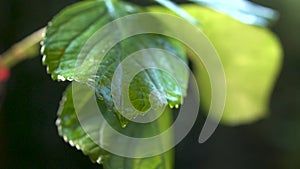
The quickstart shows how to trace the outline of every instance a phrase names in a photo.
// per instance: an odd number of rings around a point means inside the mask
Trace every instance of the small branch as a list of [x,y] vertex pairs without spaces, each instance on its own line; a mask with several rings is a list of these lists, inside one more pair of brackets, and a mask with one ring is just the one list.
[[156,2],[167,8],[175,13],[184,19],[185,19],[191,23],[195,25],[199,25],[200,24],[198,20],[192,16],[186,11],[180,7],[180,6],[173,2],[169,0],[153,0]]
[[41,29],[35,32],[16,44],[12,46],[12,47],[2,54],[0,56],[0,68],[3,67],[10,68],[17,64],[18,63],[26,59],[31,58],[38,55],[39,53],[40,42],[42,41],[44,35],[45,29],[46,28],[41,28]]

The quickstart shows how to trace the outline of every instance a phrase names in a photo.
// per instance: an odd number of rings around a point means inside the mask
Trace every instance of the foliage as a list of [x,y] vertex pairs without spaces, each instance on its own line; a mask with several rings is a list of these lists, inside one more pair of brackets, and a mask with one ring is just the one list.
[[[152,48],[159,48],[167,50],[187,62],[186,53],[193,54],[176,40],[159,35],[140,35],[129,38],[119,43],[104,56],[95,77],[89,77],[89,73],[95,60],[85,61],[79,77],[74,76],[77,67],[76,62],[81,56],[81,50],[90,37],[99,29],[112,21],[125,15],[147,11],[143,8],[121,1],[101,0],[95,1],[84,1],[68,7],[61,12],[52,20],[47,28],[46,35],[43,41],[42,53],[44,54],[43,62],[54,80],[63,81],[76,81],[95,89],[98,105],[106,118],[114,128],[123,133],[139,137],[145,137],[159,133],[166,129],[172,121],[172,113],[168,108],[159,119],[146,125],[129,122],[115,109],[111,96],[111,82],[113,74],[119,64],[130,54],[141,49]],[[227,78],[227,100],[222,123],[232,125],[249,123],[262,118],[266,115],[269,96],[280,65],[281,51],[277,38],[265,28],[243,24],[227,16],[196,5],[183,6],[184,10],[200,23],[200,28],[210,39],[220,55]],[[102,163],[107,169],[124,168],[155,168],[168,169],[173,167],[173,153],[170,151],[157,156],[141,159],[132,159],[118,156],[104,150],[91,140],[81,127],[76,115],[72,100],[72,90],[70,86],[65,93],[61,105],[57,122],[60,134],[64,139],[90,157],[93,162]],[[167,102],[160,101],[162,105],[178,106],[183,100],[175,80],[165,73],[154,69],[148,69],[135,76],[130,86],[129,96],[134,107],[144,113],[150,106],[149,95],[154,89],[167,94]],[[204,68],[200,63],[192,63],[198,80],[204,108],[208,109],[210,102],[210,84]],[[176,72],[184,80],[183,89],[187,90],[187,75],[180,72]],[[173,13],[165,8],[153,7],[149,11],[161,11],[168,13]],[[92,127],[105,131],[105,127],[100,124],[91,124]],[[122,33],[122,27],[118,27],[111,34]],[[162,60],[153,60],[154,64],[164,61],[162,56]],[[87,100],[91,96],[83,97],[82,104]],[[142,114],[131,114],[132,119]],[[164,62],[171,67],[172,63]],[[147,53],[150,58],[152,53]],[[103,132],[108,135],[111,133]],[[95,117],[86,117],[92,119]],[[83,58],[87,57],[86,53]]]
[[[127,120],[118,113],[114,107],[111,95],[111,81],[115,70],[120,62],[126,58],[128,54],[132,53],[141,49],[150,48],[159,48],[167,50],[186,61],[184,47],[180,44],[172,39],[156,35],[140,35],[129,38],[119,43],[113,48],[109,52],[104,58],[99,67],[96,79],[89,77],[89,74],[81,74],[80,80],[73,75],[76,69],[76,61],[79,57],[80,51],[85,43],[96,31],[107,23],[119,17],[134,13],[141,12],[142,9],[130,4],[122,2],[111,2],[115,12],[111,13],[109,10],[110,2],[104,1],[85,1],[69,7],[56,16],[47,28],[46,37],[43,43],[43,51],[44,56],[43,61],[47,66],[48,73],[51,73],[53,79],[61,81],[67,80],[71,81],[75,80],[95,88],[96,92],[97,100],[99,100],[99,107],[115,128],[123,132],[133,134],[133,136],[141,136],[145,137],[162,130],[159,126],[167,126],[172,117],[170,113],[165,112],[161,120],[157,120],[146,125],[140,125],[136,123],[131,123],[127,125]],[[72,104],[72,94],[70,88],[66,93],[61,105],[61,109],[57,124],[61,135],[72,145],[82,150],[84,154],[89,155],[93,162],[102,163],[105,168],[159,168],[172,168],[172,158],[171,151],[157,156],[143,159],[131,159],[114,155],[101,149],[98,145],[93,142],[81,127]],[[144,113],[150,107],[149,94],[154,90],[158,90],[167,94],[167,103],[163,102],[158,104],[169,104],[171,108],[182,103],[181,91],[176,82],[167,74],[161,71],[153,69],[148,69],[135,76],[130,86],[129,95],[134,107]],[[95,61],[93,60],[87,60],[91,63],[83,63],[88,66],[83,67],[82,72],[89,72]],[[160,60],[151,60],[154,62],[164,62],[171,67],[171,62],[165,62],[163,55]],[[105,131],[105,126],[97,129],[97,131]],[[122,28],[116,30],[116,32],[122,32]],[[184,78],[185,74],[177,73]],[[133,118],[140,114],[132,114]],[[146,53],[151,58],[152,53]],[[88,96],[81,101],[84,103]],[[91,126],[98,127],[97,123]],[[93,81],[96,85],[89,84]],[[137,150],[128,150],[131,151],[139,151]],[[143,90],[135,90],[139,88]],[[93,117],[86,117],[92,119]],[[187,80],[185,86],[187,86]],[[128,145],[124,144],[124,147]]]
[[[160,168],[169,169],[173,168],[173,161],[172,150],[154,157],[144,158],[127,158],[118,156],[108,152],[104,150],[94,143],[82,128],[78,120],[75,110],[73,102],[72,93],[72,88],[73,87],[69,86],[66,91],[62,100],[60,111],[59,109],[57,124],[60,135],[68,142],[73,146],[82,151],[84,154],[89,156],[92,162],[102,163],[105,168],[109,169],[128,168],[133,169],[137,169]],[[124,134],[129,135],[133,137],[149,137],[158,134],[168,128],[171,122],[170,120],[172,116],[171,112],[168,108],[161,117],[157,120],[151,123],[145,124],[132,123],[125,128],[123,128],[118,124],[119,122],[114,115],[113,117],[112,111],[106,110],[106,118],[116,129]],[[100,124],[101,128],[97,128],[96,132],[103,131],[103,134],[109,135],[110,133],[105,132],[107,127]],[[125,147],[130,143],[121,142],[121,144]],[[105,109],[103,104],[99,103],[102,109]],[[129,149],[128,151],[139,151],[137,150]],[[91,124],[91,126],[97,126],[97,124]]]

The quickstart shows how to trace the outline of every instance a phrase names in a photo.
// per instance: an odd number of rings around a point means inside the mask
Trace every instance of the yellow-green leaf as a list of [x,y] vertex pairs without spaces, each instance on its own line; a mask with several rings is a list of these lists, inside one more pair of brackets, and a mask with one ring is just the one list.
[[[182,7],[201,23],[200,28],[207,36],[213,44],[218,52],[225,71],[227,84],[227,93],[225,109],[222,119],[223,123],[231,125],[246,124],[260,119],[267,116],[269,110],[269,106],[270,96],[276,80],[279,71],[281,66],[282,52],[280,43],[277,37],[269,30],[265,28],[247,25],[235,20],[228,16],[214,11],[207,8],[196,5],[183,5]],[[210,104],[210,85],[208,76],[206,70],[201,64],[193,63],[194,67],[194,71],[198,81],[202,104],[203,108],[207,111]],[[151,7],[149,11],[164,12],[173,13],[160,7]]]

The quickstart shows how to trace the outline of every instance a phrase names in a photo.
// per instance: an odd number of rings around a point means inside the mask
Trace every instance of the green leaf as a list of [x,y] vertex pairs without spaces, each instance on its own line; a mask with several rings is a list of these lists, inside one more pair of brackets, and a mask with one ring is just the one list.
[[[150,108],[150,102],[149,97],[152,91],[157,91],[166,94],[167,103],[162,100],[157,100],[161,103],[156,103],[159,104],[166,105],[168,104],[173,107],[182,103],[183,98],[186,94],[188,78],[188,72],[184,71],[180,71],[181,69],[175,67],[175,66],[171,60],[167,60],[162,54],[158,60],[155,53],[145,51],[142,55],[146,55],[148,59],[137,61],[137,62],[142,68],[145,63],[150,62],[155,66],[163,65],[165,67],[169,67],[174,73],[154,69],[147,69],[137,74],[130,83],[129,92],[129,98],[134,107],[139,111],[144,112]],[[126,56],[142,49],[159,48],[170,52],[177,56],[181,57],[182,60],[185,60],[185,51],[183,46],[177,42],[158,35],[138,35],[124,40],[115,46],[104,58],[100,66],[98,73],[98,78],[96,82],[98,91],[99,97],[103,99],[106,104],[112,104],[112,99],[109,93],[116,93],[116,91],[111,91],[112,78],[116,68],[120,62],[122,62]],[[183,80],[178,85],[176,80],[171,77],[168,73],[175,74]],[[127,66],[122,71],[122,79],[129,79],[130,75],[126,72]],[[127,112],[127,117],[135,118],[141,112],[131,112]],[[117,84],[120,89],[125,84]]]
[[[253,122],[265,117],[268,113],[268,106],[271,93],[276,79],[281,66],[282,54],[280,43],[275,35],[265,28],[247,25],[239,22],[226,15],[216,12],[207,8],[195,5],[183,5],[182,7],[194,17],[198,19],[201,24],[201,29],[207,36],[213,44],[218,52],[225,71],[227,84],[227,93],[225,109],[222,119],[223,123],[231,125],[245,124]],[[193,63],[196,77],[198,81],[199,89],[201,96],[201,101],[203,108],[207,111],[210,105],[210,84],[208,75],[203,65],[197,63]],[[158,7],[151,7],[150,11],[166,12],[173,13],[165,9]]]
[[110,1],[98,0],[100,1],[88,1],[80,2],[70,6],[63,10],[56,16],[53,19],[49,24],[46,31],[46,36],[42,43],[42,53],[44,54],[43,61],[44,64],[47,65],[47,70],[51,75],[54,80],[60,80],[64,81],[65,79],[72,80],[74,79],[74,74],[76,67],[75,68],[76,61],[81,50],[88,39],[98,30],[106,24],[117,18],[116,14],[122,16],[133,13],[136,13],[139,9],[134,6],[123,3],[112,3],[119,10],[112,14],[109,12]]
[[[117,156],[102,149],[96,144],[92,138],[98,137],[106,144],[112,146],[120,146],[125,150],[129,144],[114,136],[109,129],[110,126],[120,132],[133,137],[147,137],[156,135],[165,130],[169,125],[172,118],[171,111],[167,109],[160,118],[148,124],[141,124],[133,122],[128,123],[126,119],[120,114],[113,100],[113,95],[122,97],[122,87],[126,84],[120,83],[112,83],[114,74],[117,68],[129,55],[138,51],[143,50],[139,57],[146,56],[146,60],[135,60],[134,66],[139,66],[142,68],[147,62],[152,64],[154,68],[148,68],[137,73],[133,78],[129,85],[129,99],[135,109],[140,110],[127,112],[132,119],[142,114],[154,104],[150,98],[152,92],[157,92],[165,94],[165,100],[160,98],[160,95],[155,95],[157,99],[155,104],[165,107],[168,103],[171,106],[180,105],[186,92],[188,77],[188,72],[182,71],[175,66],[171,60],[167,60],[162,53],[157,59],[158,54],[144,49],[153,48],[158,48],[167,51],[182,60],[186,62],[185,49],[181,44],[173,39],[159,35],[149,34],[138,35],[130,37],[118,43],[108,51],[107,55],[101,54],[101,49],[97,48],[98,43],[87,51],[84,47],[94,34],[108,23],[118,18],[144,10],[128,3],[112,1],[99,1],[84,1],[68,7],[57,15],[50,23],[47,29],[45,38],[43,42],[43,61],[54,80],[63,80],[76,81],[86,85],[95,90],[96,100],[99,108],[110,125],[100,121],[86,109],[88,106],[88,101],[92,96],[83,92],[80,96],[80,109],[85,111],[81,115],[85,120],[91,132],[88,136],[80,124],[74,108],[71,88],[68,89],[62,101],[57,122],[59,133],[65,140],[90,157],[93,162],[102,163],[106,169],[112,169],[120,168],[129,169],[154,169],[158,168],[163,169],[172,169],[173,155],[172,151],[152,157],[141,159],[134,159]],[[107,45],[110,39],[122,34],[122,25],[116,25],[115,29],[111,30],[100,39],[101,44]],[[163,65],[174,71],[172,73],[154,69],[159,65]],[[127,72],[128,68],[123,68],[121,74],[121,79],[129,79]],[[127,150],[131,152],[137,153],[142,150],[136,148]],[[182,79],[178,82],[172,77],[170,77],[175,74]],[[113,139],[117,141],[123,141],[116,145],[112,143],[109,139]],[[170,135],[170,139],[160,141],[164,143],[172,139]],[[79,68],[77,61],[82,61]],[[100,55],[101,62],[98,64],[99,59],[98,55]],[[112,90],[112,86],[116,86],[116,90]],[[158,143],[157,148],[163,145]],[[91,75],[94,71],[97,75]],[[117,92],[121,89],[120,93]]]
[[[72,93],[72,87],[69,85],[63,97],[58,114],[57,124],[59,133],[64,139],[67,142],[72,146],[74,146],[90,157],[91,161],[96,162],[103,165],[105,169],[173,169],[173,156],[172,150],[159,155],[147,158],[129,158],[118,156],[104,150],[91,139],[86,133],[80,124],[74,107]],[[119,122],[112,113],[106,113],[105,117],[116,130],[126,135],[137,138],[154,136],[162,132],[168,128],[172,120],[172,115],[170,109],[166,109],[162,116],[153,122],[145,124],[137,123],[130,123],[127,128],[122,128],[118,125],[113,125]],[[107,126],[103,125],[100,121],[95,123],[90,123],[89,126],[95,132],[88,134],[99,134],[99,140],[100,139],[110,138],[105,135],[111,135],[107,131]],[[80,108],[84,108],[92,95],[83,92],[81,96],[82,100]],[[84,113],[83,117],[86,121],[90,121],[97,118],[89,115],[89,113]],[[129,143],[123,142],[120,146],[126,149]],[[104,111],[105,107],[99,103],[100,108]],[[104,143],[109,144],[108,140],[102,140]],[[127,151],[137,151],[139,150],[131,149]],[[117,138],[111,138],[112,139],[119,139]],[[99,133],[100,130],[102,134]],[[169,137],[170,141],[171,137]]]
[[[120,17],[143,11],[142,9],[128,3],[111,1],[84,1],[69,7],[58,14],[50,23],[46,32],[46,37],[43,43],[44,64],[46,64],[48,72],[51,73],[53,79],[58,80],[63,80],[78,81],[89,85],[96,88],[97,96],[107,104],[114,104],[111,95],[111,88],[112,78],[117,67],[127,56],[139,50],[151,48],[159,48],[167,51],[180,58],[181,60],[186,61],[185,50],[181,44],[173,39],[158,35],[148,34],[138,35],[128,38],[117,44],[104,56],[100,65],[95,65],[98,58],[92,60],[86,59],[90,53],[101,53],[100,49],[94,48],[82,54],[83,47],[90,37],[98,30],[108,23]],[[159,70],[147,69],[138,74],[133,80],[130,85],[129,97],[134,106],[138,111],[131,111],[125,112],[129,120],[143,114],[150,106],[149,96],[152,91],[158,91],[166,95],[167,102],[163,100],[158,100],[158,105],[169,105],[173,107],[182,103],[183,98],[186,94],[188,76],[188,72],[179,70],[168,60],[162,54],[159,59],[154,59],[155,53],[148,52],[144,52],[143,55],[148,56],[147,60],[141,61],[140,65],[150,62],[154,65],[163,65],[173,70],[176,75],[182,79],[181,83],[177,84],[176,80],[168,76],[168,74]],[[122,33],[122,25],[118,25],[112,32],[101,39],[101,44],[109,43],[109,39]],[[75,78],[74,75],[78,68],[76,64],[77,59],[83,60],[79,75]],[[90,72],[95,68],[98,68],[96,76],[90,76]],[[126,72],[121,78],[127,78]],[[125,119],[118,115],[121,120]],[[122,87],[121,83],[118,87]]]

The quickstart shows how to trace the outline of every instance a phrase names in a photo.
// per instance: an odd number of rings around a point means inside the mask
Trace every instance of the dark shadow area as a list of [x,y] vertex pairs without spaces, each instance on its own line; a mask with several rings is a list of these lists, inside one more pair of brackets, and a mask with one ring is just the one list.
[[[189,134],[176,148],[176,169],[296,169],[300,168],[300,60],[300,50],[299,46],[300,32],[300,17],[298,13],[300,6],[300,1],[290,0],[276,0],[272,1],[266,0],[254,0],[256,2],[278,10],[281,14],[280,20],[271,28],[281,39],[284,50],[284,57],[283,68],[272,95],[270,117],[250,125],[235,127],[219,126],[214,135],[205,144],[199,144],[197,140],[205,118],[201,113],[193,129]],[[41,56],[20,63],[11,70],[11,77],[7,83],[5,91],[6,95],[4,99],[0,113],[0,169],[79,169],[102,168],[98,165],[92,164],[89,159],[76,149],[71,147],[59,137],[55,123],[57,111],[62,94],[67,84],[52,81],[41,61]],[[74,0],[1,0],[0,5],[0,54],[4,51],[30,33],[45,25],[59,11],[66,6],[77,1]]]

